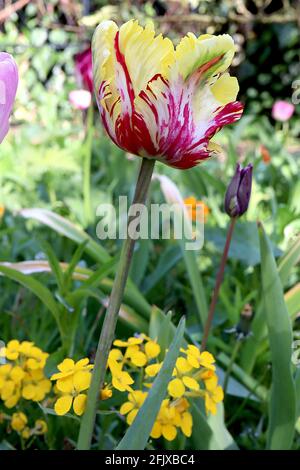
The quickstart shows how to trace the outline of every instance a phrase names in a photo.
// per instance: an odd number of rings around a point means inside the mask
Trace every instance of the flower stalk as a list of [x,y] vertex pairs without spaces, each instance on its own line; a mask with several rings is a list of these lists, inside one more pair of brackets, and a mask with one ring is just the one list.
[[[124,242],[121,253],[119,264],[112,289],[109,305],[106,313],[97,348],[94,367],[91,384],[88,394],[86,410],[82,418],[78,441],[78,450],[86,450],[90,448],[94,426],[99,395],[104,383],[107,362],[109,353],[113,340],[119,312],[127,280],[135,244],[135,240],[128,235]],[[155,160],[143,158],[138,178],[134,197],[133,204],[144,204],[146,199],[154,168]],[[129,217],[128,222],[128,227],[133,218]]]
[[231,218],[229,229],[227,233],[226,241],[219,269],[217,276],[214,290],[212,298],[210,305],[207,319],[205,325],[203,336],[201,343],[201,351],[204,351],[206,348],[208,338],[213,319],[215,309],[221,285],[223,280],[224,272],[229,250],[236,221],[236,218]]

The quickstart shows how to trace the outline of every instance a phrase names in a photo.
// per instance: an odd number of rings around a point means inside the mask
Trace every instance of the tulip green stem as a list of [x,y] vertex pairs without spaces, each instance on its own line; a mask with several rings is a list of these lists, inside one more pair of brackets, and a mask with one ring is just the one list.
[[221,285],[223,280],[225,267],[231,242],[234,229],[236,221],[236,218],[231,218],[231,220],[227,234],[226,240],[219,269],[217,276],[214,290],[207,318],[204,329],[204,331],[201,343],[201,351],[205,350],[214,315],[215,310]]
[[[92,438],[96,415],[97,406],[100,392],[104,384],[106,370],[108,357],[114,337],[119,312],[125,288],[135,244],[135,240],[127,235],[121,251],[119,263],[111,293],[109,305],[107,309],[98,344],[95,360],[91,383],[88,393],[86,410],[82,418],[78,441],[78,450],[89,450]],[[143,158],[138,178],[134,197],[133,204],[144,204],[146,199],[154,168],[155,160]],[[129,227],[132,217],[129,217],[128,226]]]

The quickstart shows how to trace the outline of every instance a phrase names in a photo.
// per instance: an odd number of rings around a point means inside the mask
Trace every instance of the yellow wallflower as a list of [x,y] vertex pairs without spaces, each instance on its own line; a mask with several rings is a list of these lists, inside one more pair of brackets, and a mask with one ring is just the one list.
[[[118,347],[127,347],[124,354],[117,349],[112,349],[109,356],[117,361],[122,362],[123,366],[127,361],[137,367],[141,367],[145,366],[148,362],[157,357],[160,353],[160,346],[154,341],[143,334],[139,338],[133,337],[129,338],[127,341],[115,340],[113,344]],[[145,340],[147,340],[145,344],[143,344]]]
[[12,429],[18,432],[21,432],[25,427],[28,421],[27,417],[26,416],[23,412],[17,412],[12,415],[11,424]]
[[140,337],[141,338],[130,337],[127,341],[115,340],[113,344],[118,347],[122,348],[126,348],[124,355],[119,349],[112,349],[110,352],[110,357],[124,364],[129,360],[132,364],[138,367],[143,367],[147,362],[147,358],[145,354],[141,351],[139,346],[144,342],[144,338]]
[[135,390],[137,391],[133,391],[128,394],[128,401],[122,404],[121,408],[120,409],[120,414],[123,415],[127,415],[126,420],[126,422],[130,425],[131,425],[135,418],[139,410],[143,404],[147,396],[147,393],[139,390]]
[[40,369],[34,369],[27,373],[26,374],[23,383],[22,393],[22,397],[27,400],[38,401],[42,401],[45,397],[51,390],[51,382],[44,375],[43,371]]
[[191,372],[193,368],[185,358],[179,357],[176,362],[173,374],[177,377],[170,381],[168,387],[168,391],[170,395],[174,398],[179,398],[183,396],[187,388],[194,391],[198,391],[200,388],[199,384],[196,379],[190,376]]
[[11,364],[5,364],[0,367],[0,396],[4,403],[7,408],[11,408],[15,406],[19,400],[21,395],[20,390],[20,384],[24,375],[25,375],[21,368],[18,366],[13,367]]
[[89,363],[89,359],[85,358],[80,360],[75,363],[72,359],[66,357],[57,367],[60,372],[56,373],[51,376],[51,380],[56,380],[56,387],[58,392],[62,394],[55,403],[54,408],[57,415],[64,415],[69,412],[72,406],[75,413],[80,417],[83,413],[85,409],[87,395],[81,392],[85,391],[89,388],[91,380],[91,370],[94,366]]
[[188,345],[187,350],[185,351],[187,358],[188,363],[193,367],[196,368],[204,367],[207,369],[215,370],[215,365],[214,367],[215,360],[213,356],[213,355],[206,351],[200,352],[200,351],[196,346],[192,345]]
[[177,422],[183,433],[186,437],[190,437],[192,433],[193,419],[191,413],[187,411],[189,407],[189,403],[185,398],[181,398],[181,399],[175,401],[174,406],[175,406],[175,410],[177,414]]
[[26,362],[26,366],[30,369],[33,370],[42,369],[45,367],[46,361],[49,356],[49,354],[44,352],[40,349],[34,346],[32,346],[28,352],[29,357],[30,356]]
[[136,338],[138,337],[131,337],[126,341],[118,340],[118,339],[113,342],[113,345],[119,347],[128,347],[130,346],[142,344],[144,340],[144,338],[142,337]]
[[110,359],[108,362],[109,367],[112,375],[112,384],[114,388],[122,392],[125,391],[130,391],[133,389],[129,386],[134,383],[134,381],[128,372],[124,371],[122,371],[122,365],[115,361]]
[[162,367],[162,363],[155,363],[157,364],[152,364],[148,366],[145,368],[145,372],[146,376],[151,377],[151,378],[156,376],[161,368]]
[[[91,380],[91,375],[90,371],[85,368],[85,369],[78,370],[71,375],[64,376],[64,377],[57,380],[56,384],[57,388],[62,394],[55,403],[54,407],[56,414],[60,415],[64,415],[69,412],[72,406],[74,411],[78,416],[82,415],[85,409],[87,395],[80,392],[86,391],[89,388]],[[51,378],[52,381],[59,374],[55,374]]]
[[145,343],[145,353],[147,357],[148,361],[152,359],[157,358],[161,351],[161,349],[158,343],[150,339]]
[[1,348],[0,353],[1,357],[5,357],[9,360],[14,360],[18,359],[20,351],[20,342],[17,340],[13,340],[9,341],[6,347]]
[[214,375],[206,380],[205,381],[205,389],[206,387],[205,396],[205,404],[206,412],[209,413],[209,412],[213,414],[214,416],[217,412],[217,404],[222,401],[223,401],[224,397],[223,389],[222,388],[218,383],[218,379],[216,375],[214,373]]
[[72,359],[68,358],[64,359],[57,367],[60,372],[52,375],[51,380],[53,380],[64,379],[73,375],[77,372],[80,371],[88,371],[92,369],[94,365],[90,364],[89,365],[89,360],[90,359],[86,358],[80,360],[75,363]]
[[150,435],[153,438],[158,438],[162,436],[169,441],[176,439],[177,433],[176,424],[178,424],[178,418],[176,414],[176,410],[174,406],[170,406],[170,399],[165,399],[162,403],[160,410],[158,414]]
[[112,397],[113,393],[111,387],[107,385],[105,385],[103,389],[100,392],[100,399],[104,401],[110,399]]

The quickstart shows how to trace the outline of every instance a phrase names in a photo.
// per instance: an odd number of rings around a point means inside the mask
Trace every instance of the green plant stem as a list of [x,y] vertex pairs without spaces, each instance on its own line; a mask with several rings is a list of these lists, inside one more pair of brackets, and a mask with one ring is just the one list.
[[206,347],[209,334],[212,323],[216,305],[221,285],[223,280],[224,272],[229,250],[232,237],[236,221],[236,218],[232,218],[229,227],[227,234],[226,241],[222,257],[221,262],[217,276],[214,290],[207,318],[201,343],[201,351],[204,351]]
[[86,225],[92,224],[93,218],[91,200],[91,165],[92,147],[94,127],[93,126],[93,106],[89,107],[87,115],[86,130],[86,137],[83,148],[83,198],[84,214],[84,218]]
[[238,353],[241,345],[241,341],[240,340],[236,340],[231,356],[230,361],[227,367],[223,385],[224,396],[226,394],[229,378],[231,373],[232,367],[234,363]]
[[[135,241],[127,233],[127,237],[124,241],[120,257],[119,265],[117,270],[111,293],[109,305],[106,313],[97,349],[91,384],[88,393],[86,410],[82,418],[78,442],[78,450],[88,450],[90,447],[95,421],[97,404],[100,391],[103,386],[104,382],[108,357],[114,336],[119,311],[125,288],[133,252]],[[144,204],[145,202],[153,171],[155,161],[143,158],[140,171],[138,178],[134,197],[133,204]],[[131,221],[130,217],[128,221],[128,227]]]

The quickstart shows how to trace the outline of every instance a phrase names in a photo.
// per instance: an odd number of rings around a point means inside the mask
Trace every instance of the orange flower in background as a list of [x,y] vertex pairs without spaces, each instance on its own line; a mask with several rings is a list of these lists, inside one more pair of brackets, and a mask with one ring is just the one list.
[[260,146],[260,151],[262,159],[265,164],[269,164],[271,161],[271,156],[267,148],[263,145]]
[[197,213],[197,207],[201,207],[203,212],[202,211],[204,218],[204,222],[208,221],[207,220],[208,215],[210,211],[209,207],[202,201],[201,200],[197,200],[194,196],[190,196],[190,197],[184,199],[184,202],[186,206],[188,213],[188,214],[192,221],[196,221]]

